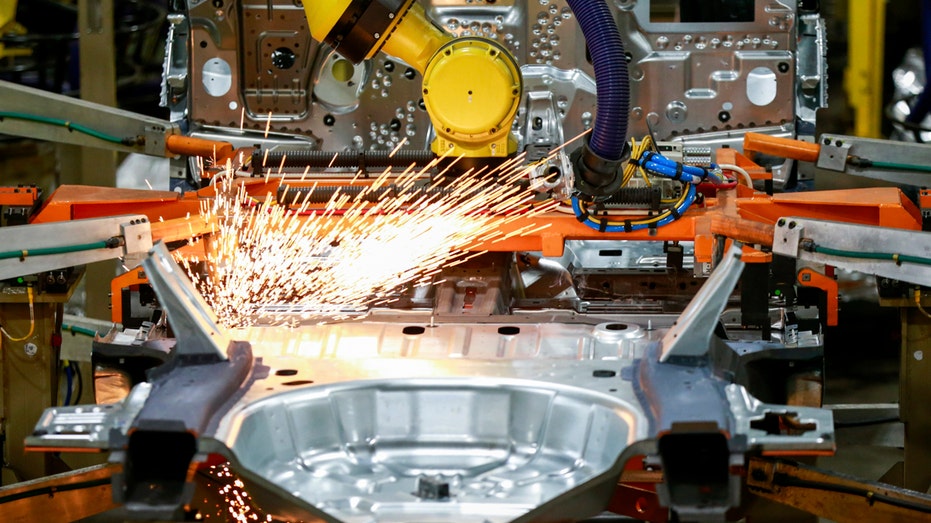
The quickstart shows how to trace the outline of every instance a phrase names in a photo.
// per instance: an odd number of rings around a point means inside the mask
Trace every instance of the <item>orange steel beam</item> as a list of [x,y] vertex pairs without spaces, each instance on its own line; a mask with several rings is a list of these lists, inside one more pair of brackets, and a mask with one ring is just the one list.
[[199,215],[200,210],[200,201],[197,194],[181,194],[170,191],[141,190],[79,185],[62,185],[47,200],[30,223],[41,223],[127,214],[145,214],[153,223],[176,218]]
[[197,156],[205,158],[214,158],[219,162],[231,158],[234,154],[233,146],[229,142],[225,142],[178,135],[171,135],[166,138],[166,150],[172,153],[177,154],[191,156]]
[[784,138],[775,137],[753,132],[744,134],[743,151],[748,152],[758,152],[774,156],[794,159],[811,163],[816,163],[821,149],[819,144]]
[[186,240],[209,234],[216,232],[216,225],[212,222],[207,222],[198,214],[189,217],[177,218],[163,221],[151,222],[151,229],[152,239],[154,243],[160,240],[167,243]]
[[921,215],[919,210],[898,188],[875,188],[785,193],[769,196],[758,194],[751,197],[738,199],[736,203],[737,213],[741,218],[761,223],[774,224],[779,217],[794,216],[903,229],[921,230]]
[[711,233],[736,240],[745,243],[772,247],[775,226],[771,224],[756,222],[722,214],[717,214],[711,217]]
[[[530,217],[520,216],[498,217],[498,229],[502,234],[500,238],[465,246],[470,250],[509,251],[541,251],[546,256],[561,256],[565,240],[587,240],[696,241],[696,257],[711,257],[705,250],[711,243],[703,239],[719,234],[747,242],[767,244],[768,228],[780,217],[795,216],[914,230],[921,230],[921,215],[917,207],[896,188],[870,188],[845,190],[778,194],[771,196],[755,192],[744,197],[728,195],[717,198],[706,198],[703,206],[694,205],[682,218],[652,231],[648,229],[626,233],[601,233],[579,222],[572,214],[552,213]],[[176,222],[164,227],[173,231],[175,240],[188,228],[193,228],[196,234],[201,202],[213,194],[211,187],[183,196],[173,192],[117,189],[98,187],[62,186],[49,199],[33,223],[137,213],[146,214],[153,224],[174,219],[190,217],[192,223]],[[279,182],[247,178],[248,192],[262,200],[267,192],[276,193]],[[378,216],[369,216],[367,220],[377,220]]]

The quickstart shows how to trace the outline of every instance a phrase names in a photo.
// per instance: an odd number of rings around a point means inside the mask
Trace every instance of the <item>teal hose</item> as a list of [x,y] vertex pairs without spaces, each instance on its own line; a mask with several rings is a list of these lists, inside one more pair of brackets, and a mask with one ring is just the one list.
[[82,327],[62,324],[61,328],[63,331],[67,331],[71,332],[75,334],[81,334],[93,337],[96,337],[98,333],[94,330]]
[[25,258],[31,256],[37,256],[61,254],[86,251],[106,248],[110,247],[106,240],[97,242],[56,247],[42,248],[27,250],[20,250],[0,252],[0,260],[15,258]]
[[901,170],[925,172],[931,172],[931,165],[904,164],[902,163],[878,161],[872,161],[872,165],[875,167],[897,170]]
[[63,127],[72,130],[80,132],[101,140],[117,144],[125,144],[122,138],[105,133],[86,126],[60,119],[36,115],[25,113],[0,111],[0,119],[7,118],[27,121]]
[[931,266],[931,258],[927,258],[902,254],[879,252],[864,252],[844,250],[821,246],[814,246],[814,252],[835,256],[862,259],[884,260],[893,261],[897,263],[904,262]]

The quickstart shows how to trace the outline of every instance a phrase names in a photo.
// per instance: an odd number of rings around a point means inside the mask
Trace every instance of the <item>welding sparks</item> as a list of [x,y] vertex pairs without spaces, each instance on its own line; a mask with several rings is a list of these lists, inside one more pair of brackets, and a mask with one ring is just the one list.
[[392,157],[407,143],[407,139],[406,137],[398,143],[391,151],[388,156]]
[[243,481],[231,471],[229,463],[203,469],[199,473],[199,480],[203,485],[208,496],[204,498],[202,503],[194,503],[198,510],[195,519],[200,520],[209,520],[216,519],[230,522],[245,523],[269,522],[273,521],[273,517],[265,513],[259,508],[246,490]]
[[294,315],[283,314],[281,310],[302,311],[305,321],[330,319],[360,312],[395,299],[396,292],[408,286],[428,284],[441,269],[462,262],[473,254],[461,250],[478,239],[489,242],[506,236],[497,229],[505,218],[514,215],[531,216],[549,210],[550,205],[530,205],[534,194],[519,183],[527,176],[526,168],[513,161],[492,172],[472,171],[441,183],[424,184],[437,162],[420,171],[411,167],[399,174],[386,170],[365,186],[352,183],[337,190],[330,186],[328,198],[315,193],[322,190],[316,183],[305,192],[287,196],[291,206],[279,204],[271,193],[260,203],[246,193],[247,184],[237,182],[233,176],[221,176],[216,185],[218,197],[201,209],[205,219],[219,224],[206,260],[206,277],[199,280],[203,294],[220,318],[230,326],[245,326],[260,320],[273,323],[295,323]]

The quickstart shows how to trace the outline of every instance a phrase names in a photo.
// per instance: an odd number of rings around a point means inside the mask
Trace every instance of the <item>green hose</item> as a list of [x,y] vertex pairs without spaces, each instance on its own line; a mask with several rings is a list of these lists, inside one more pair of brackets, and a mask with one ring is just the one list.
[[815,252],[834,256],[861,259],[884,260],[892,261],[899,263],[904,262],[931,266],[931,258],[927,258],[902,254],[879,252],[874,253],[844,250],[815,245],[812,250]]
[[0,252],[0,260],[15,258],[25,258],[31,256],[37,256],[61,254],[101,249],[111,247],[107,241],[99,241],[97,242],[56,247],[41,248],[26,250],[19,250]]
[[897,170],[917,171],[924,172],[931,172],[931,165],[906,164],[893,162],[872,161],[872,165],[875,167]]
[[60,119],[36,115],[25,113],[0,111],[0,119],[7,118],[47,124],[62,127],[83,133],[101,140],[117,144],[125,144],[122,138],[107,134],[89,127],[79,124]]
[[93,337],[95,337],[99,334],[94,330],[82,327],[62,324],[61,328],[63,331],[67,331],[71,332],[75,334],[81,334]]

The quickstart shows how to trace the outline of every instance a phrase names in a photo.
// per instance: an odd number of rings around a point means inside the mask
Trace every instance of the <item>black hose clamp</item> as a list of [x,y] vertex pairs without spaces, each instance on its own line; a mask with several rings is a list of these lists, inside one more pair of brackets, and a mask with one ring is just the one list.
[[625,145],[621,158],[617,160],[608,160],[591,151],[587,138],[584,144],[570,154],[570,159],[575,175],[575,189],[583,200],[592,201],[603,201],[619,191],[623,182],[623,169],[630,155],[630,149],[628,144]]

